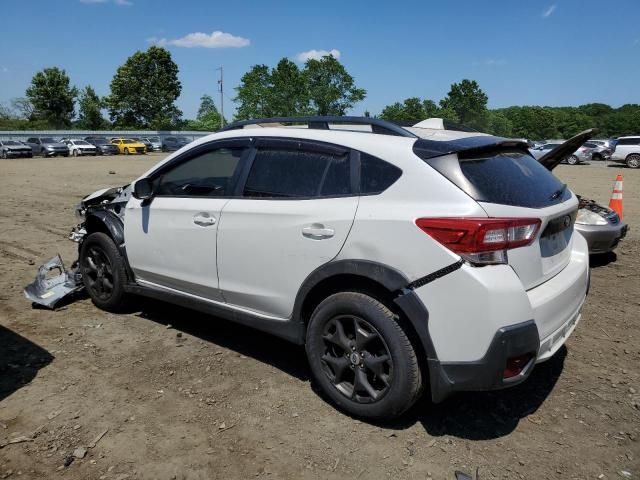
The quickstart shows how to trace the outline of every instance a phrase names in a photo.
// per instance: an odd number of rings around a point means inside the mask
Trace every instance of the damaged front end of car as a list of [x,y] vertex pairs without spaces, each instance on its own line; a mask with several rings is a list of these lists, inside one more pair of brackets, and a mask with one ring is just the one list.
[[[124,239],[123,222],[125,207],[131,195],[131,185],[122,187],[101,189],[83,198],[76,208],[75,213],[78,222],[69,235],[69,239],[77,243],[79,253],[86,235],[95,231],[102,231],[110,235],[119,247],[124,249]],[[62,300],[80,292],[84,289],[79,263],[76,259],[69,269],[65,269],[62,259],[58,254],[39,267],[35,280],[24,289],[25,297],[35,304],[54,309]]]

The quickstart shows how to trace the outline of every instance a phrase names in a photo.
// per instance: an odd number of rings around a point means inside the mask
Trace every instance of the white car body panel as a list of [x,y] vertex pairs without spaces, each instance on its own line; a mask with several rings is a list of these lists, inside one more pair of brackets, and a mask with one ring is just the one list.
[[[259,312],[283,318],[291,315],[298,290],[306,278],[312,271],[336,257],[343,245],[351,229],[358,204],[358,196],[309,200],[275,199],[230,199],[223,209],[218,239],[218,268],[222,295],[229,304],[238,305]],[[326,238],[313,238],[308,235],[320,231],[327,230]]]
[[[130,199],[126,206],[125,215],[125,229],[126,247],[130,265],[136,277],[146,281],[209,299],[222,300],[219,290],[216,259],[216,241],[220,212],[228,199],[199,198],[157,197],[149,204],[134,198]],[[212,220],[210,225],[202,226],[194,223],[194,219],[207,216]]]

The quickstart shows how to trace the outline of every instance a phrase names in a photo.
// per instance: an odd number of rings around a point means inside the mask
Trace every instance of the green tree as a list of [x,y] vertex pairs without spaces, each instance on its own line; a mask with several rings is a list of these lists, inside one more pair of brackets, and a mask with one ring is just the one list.
[[26,89],[26,95],[33,107],[35,117],[46,121],[49,126],[56,128],[61,128],[70,126],[74,113],[74,103],[78,93],[76,88],[70,85],[70,80],[65,71],[53,66],[52,68],[46,68],[42,71],[35,74],[31,81],[31,85]]
[[513,126],[510,120],[503,114],[499,112],[495,111],[488,111],[488,133],[498,136],[507,137],[513,137]]
[[78,102],[79,106],[79,116],[77,126],[84,129],[95,130],[102,129],[107,126],[107,122],[102,115],[101,111],[104,106],[103,100],[99,97],[91,86],[86,86],[80,93]]
[[310,113],[317,115],[343,115],[358,102],[364,99],[366,95],[366,90],[355,86],[355,81],[340,62],[334,56],[326,55],[319,60],[309,59],[305,64],[303,73],[310,104]]
[[275,116],[290,116],[303,115],[311,113],[309,109],[309,101],[307,89],[303,73],[296,64],[286,58],[282,58],[279,62],[276,67],[272,69],[270,76],[270,94],[269,98],[270,106],[270,115]]
[[111,82],[111,95],[105,99],[112,121],[119,127],[129,127],[163,129],[173,128],[179,125],[182,112],[174,105],[181,92],[181,84],[178,78],[178,65],[173,61],[169,51],[160,47],[152,46],[145,52],[139,51],[130,56],[124,64],[119,67]]
[[201,101],[196,120],[190,120],[185,123],[185,128],[193,130],[206,131],[214,131],[218,129],[222,126],[221,121],[221,116],[215,105],[212,97],[206,94],[201,97]]
[[271,101],[272,87],[270,71],[268,65],[255,65],[241,77],[240,84],[236,89],[237,93],[235,101],[239,103],[236,113],[236,120],[268,117],[272,116]]
[[397,102],[384,108],[380,116],[383,119],[394,121],[409,123],[416,123],[428,118],[443,118],[454,122],[458,121],[457,115],[449,107],[445,108],[439,108],[434,101],[427,99],[421,100],[417,97],[411,97],[406,99],[402,103]]
[[478,83],[473,80],[464,79],[459,83],[452,84],[448,94],[440,103],[441,108],[445,110],[450,110],[455,113],[460,123],[479,130],[485,129],[487,125],[487,109],[488,97],[480,88]]

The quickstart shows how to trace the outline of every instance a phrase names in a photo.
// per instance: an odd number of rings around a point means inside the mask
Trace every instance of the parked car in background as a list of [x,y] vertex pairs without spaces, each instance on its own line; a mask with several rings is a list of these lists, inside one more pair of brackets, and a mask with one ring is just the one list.
[[60,142],[50,137],[31,137],[27,139],[26,143],[32,150],[35,155],[42,155],[46,157],[51,157],[60,155],[67,157],[69,156],[69,150],[66,144]]
[[97,156],[97,147],[84,140],[76,139],[70,139],[66,138],[60,140],[67,145],[72,156],[88,156],[86,155]]
[[170,151],[174,151],[179,149],[190,143],[190,140],[183,136],[171,136],[165,138],[162,143],[162,151],[166,152]]
[[114,144],[118,148],[119,152],[127,155],[132,154],[142,154],[146,153],[146,147],[144,144],[129,138],[113,138],[110,143]]
[[590,149],[591,155],[590,160],[599,161],[603,161],[609,159],[611,155],[611,150],[608,145],[608,142],[602,141],[596,141],[590,140],[582,146]]
[[614,148],[611,155],[611,161],[625,164],[630,168],[640,168],[640,136],[627,136],[616,139]]
[[[567,164],[574,165],[587,161],[591,159],[591,149],[583,146],[581,146],[577,149],[562,162]],[[562,142],[555,142],[553,143],[548,143],[529,149],[531,154],[538,160],[562,144]]]
[[[159,137],[155,136],[156,137],[143,137],[142,139],[148,147],[148,151],[162,151],[162,142]],[[151,148],[150,150],[149,149],[149,144]]]
[[[602,206],[591,200],[578,196],[579,201],[577,215],[574,228],[586,239],[590,255],[611,252],[627,234],[628,227],[619,217],[617,213],[610,209]],[[538,160],[541,164],[551,171],[565,159],[571,156],[579,145],[584,145],[594,130],[588,130],[559,145]]]
[[599,205],[595,201],[579,196],[579,208],[576,220],[575,229],[581,233],[585,238],[589,247],[589,254],[599,254],[611,252],[617,247],[619,243],[626,235],[629,227],[622,221],[617,213],[610,208]]
[[21,142],[12,140],[0,140],[0,155],[2,159],[14,158],[23,157],[29,158],[33,157],[33,152],[31,148]]
[[118,155],[119,151],[117,146],[113,144],[104,137],[96,136],[89,136],[85,137],[85,141],[95,146],[97,150],[97,154],[104,155]]
[[140,143],[144,144],[147,152],[153,151],[153,147],[152,143],[147,140],[146,138],[136,137],[131,137],[130,139]]

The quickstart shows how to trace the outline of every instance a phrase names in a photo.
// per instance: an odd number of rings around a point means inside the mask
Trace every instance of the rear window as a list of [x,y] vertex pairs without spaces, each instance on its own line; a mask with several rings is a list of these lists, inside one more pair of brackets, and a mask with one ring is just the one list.
[[428,163],[477,201],[491,203],[532,208],[542,208],[567,200],[571,195],[568,189],[550,172],[529,154],[519,150],[494,151],[462,158],[457,162],[450,157],[444,157],[429,159]]

